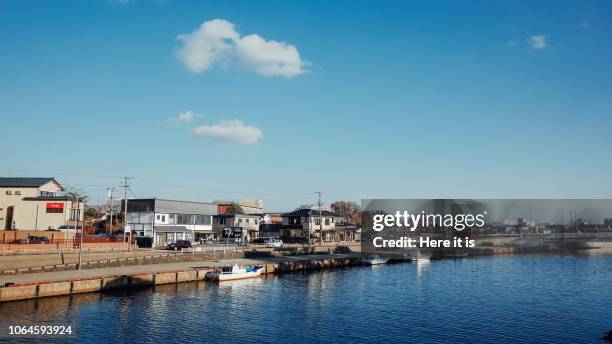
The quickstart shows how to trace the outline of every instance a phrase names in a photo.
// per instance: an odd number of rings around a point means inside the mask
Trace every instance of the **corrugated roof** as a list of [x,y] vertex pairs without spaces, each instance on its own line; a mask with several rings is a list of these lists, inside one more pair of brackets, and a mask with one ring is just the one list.
[[61,186],[53,177],[47,178],[25,177],[0,177],[0,187],[39,187],[51,181],[56,183]]

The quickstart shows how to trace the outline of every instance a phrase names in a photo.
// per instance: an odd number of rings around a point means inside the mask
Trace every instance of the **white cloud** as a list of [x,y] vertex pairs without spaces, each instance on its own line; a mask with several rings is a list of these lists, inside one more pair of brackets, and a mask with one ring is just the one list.
[[204,117],[204,115],[199,113],[194,112],[190,110],[189,111],[183,112],[178,114],[178,115],[168,118],[169,123],[170,122],[177,123],[189,123],[198,118],[200,118]]
[[236,51],[238,56],[248,67],[253,69],[258,74],[269,77],[280,76],[291,78],[304,72],[303,67],[304,63],[302,62],[298,51],[296,47],[285,42],[279,42],[271,40],[267,41],[255,33],[243,37],[236,42]]
[[197,136],[204,138],[225,142],[244,144],[253,144],[260,140],[263,136],[262,132],[260,129],[253,126],[246,125],[236,118],[235,120],[221,121],[214,125],[204,125],[193,128],[192,133]]
[[224,59],[230,57],[233,49],[232,42],[240,37],[234,28],[234,24],[222,19],[215,19],[203,23],[200,27],[191,33],[177,36],[177,38],[182,44],[176,51],[177,55],[189,70],[197,73],[202,72],[209,68],[214,63]]
[[545,35],[534,35],[527,39],[528,43],[532,46],[532,48],[537,50],[541,50],[547,47],[547,36]]
[[234,59],[240,61],[248,68],[260,75],[268,77],[280,76],[290,78],[303,73],[306,63],[302,60],[296,47],[288,43],[271,40],[267,40],[256,34],[241,36],[236,30],[234,24],[223,19],[215,19],[203,23],[199,28],[188,34],[184,34],[177,37],[180,43],[176,50],[177,57],[183,62],[188,70],[198,73],[204,72],[216,63],[226,63]]

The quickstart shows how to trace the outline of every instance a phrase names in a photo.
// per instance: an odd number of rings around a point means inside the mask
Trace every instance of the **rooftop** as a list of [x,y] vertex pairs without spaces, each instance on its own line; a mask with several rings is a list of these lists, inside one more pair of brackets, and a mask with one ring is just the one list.
[[48,178],[32,177],[0,177],[0,187],[39,187],[46,184],[50,182],[54,182],[61,186],[53,177]]
[[[308,216],[319,216],[319,210],[307,208],[302,208],[300,209],[294,210],[294,211],[282,214],[282,216],[301,216],[299,217]],[[324,210],[322,210],[321,213],[322,216],[329,216],[338,217],[340,216],[332,212]]]
[[237,214],[219,214],[214,216],[219,217],[224,217],[228,218],[237,217],[244,217],[255,218],[259,218],[262,216],[259,214],[251,214],[239,213]]
[[[28,201],[66,201],[70,200],[72,201],[76,201],[76,197],[68,196],[69,195],[65,195],[61,196],[47,196],[31,197],[27,197],[23,198],[23,200]],[[81,203],[83,200],[83,198],[80,198]]]

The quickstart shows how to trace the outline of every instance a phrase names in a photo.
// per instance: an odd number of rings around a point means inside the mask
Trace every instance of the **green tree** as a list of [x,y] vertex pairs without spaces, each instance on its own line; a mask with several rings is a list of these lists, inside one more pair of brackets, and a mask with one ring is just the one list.
[[97,210],[96,209],[92,207],[89,207],[85,210],[84,214],[85,218],[95,218],[97,214]]
[[244,214],[244,211],[242,207],[237,203],[232,203],[228,211],[229,214]]

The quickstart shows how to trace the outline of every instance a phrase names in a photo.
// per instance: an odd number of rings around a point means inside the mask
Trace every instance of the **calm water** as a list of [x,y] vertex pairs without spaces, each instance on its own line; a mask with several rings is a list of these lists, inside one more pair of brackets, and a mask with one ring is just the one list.
[[76,334],[70,341],[102,343],[127,342],[149,343],[168,342],[256,342],[282,343],[293,342],[318,343],[354,342],[495,343],[603,343],[600,339],[604,331],[612,330],[612,258],[606,257],[517,256],[447,261],[437,261],[424,264],[404,264],[285,275],[267,279],[230,282],[219,286],[201,282],[129,291],[61,297],[0,305],[0,322],[4,328],[8,324],[72,324]]

